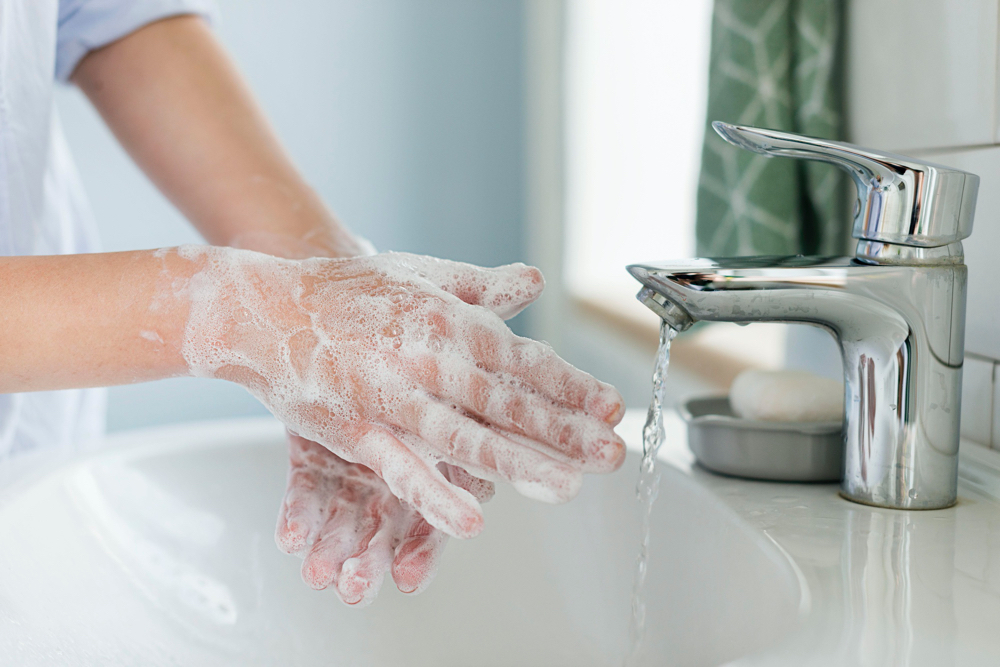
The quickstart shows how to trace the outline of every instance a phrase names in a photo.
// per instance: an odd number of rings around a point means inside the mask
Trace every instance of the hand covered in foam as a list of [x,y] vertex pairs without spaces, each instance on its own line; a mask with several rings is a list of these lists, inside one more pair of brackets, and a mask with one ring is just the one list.
[[[318,444],[289,434],[290,467],[287,491],[278,519],[276,542],[283,552],[303,556],[302,577],[306,583],[317,590],[332,586],[346,604],[368,604],[376,597],[387,569],[391,571],[396,585],[403,593],[416,593],[426,589],[434,575],[448,536],[429,525],[415,510],[399,501],[377,475],[364,466],[348,463]],[[481,503],[493,496],[493,484],[474,477],[457,467],[441,464],[439,469],[448,481],[469,492]]]
[[625,411],[619,393],[561,360],[547,345],[513,335],[500,318],[513,316],[540,295],[544,283],[538,270],[520,265],[489,269],[397,252],[350,259],[283,260],[247,251],[186,247],[179,254],[203,265],[190,282],[191,308],[182,351],[193,375],[228,379],[244,385],[295,433],[319,443],[344,460],[366,466],[383,479],[393,495],[416,509],[432,526],[459,538],[479,533],[484,519],[474,495],[448,479],[437,464],[458,466],[481,479],[508,481],[524,495],[550,502],[563,502],[578,493],[584,472],[610,472],[621,465],[625,445],[612,429]]

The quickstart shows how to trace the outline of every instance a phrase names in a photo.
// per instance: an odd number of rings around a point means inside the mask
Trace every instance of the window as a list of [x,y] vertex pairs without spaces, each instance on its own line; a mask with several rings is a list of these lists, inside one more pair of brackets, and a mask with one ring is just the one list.
[[[694,256],[696,197],[707,100],[712,0],[691,0],[681,3],[658,0],[574,0],[566,4],[565,116],[566,120],[564,284],[569,296],[588,310],[655,337],[656,319],[633,298],[639,286],[624,269],[628,263],[684,258]],[[779,368],[786,363],[786,339],[790,329],[809,329],[778,324],[758,324],[744,329],[727,323],[706,327],[690,339],[687,357],[700,372],[721,359],[725,368],[716,375],[726,379],[743,367]]]
[[567,4],[566,105],[566,217],[565,280],[569,294],[580,300],[627,312],[633,307],[637,283],[623,270],[628,263],[693,256],[695,200],[706,103],[709,42],[712,0],[692,0],[681,4],[659,0],[575,0]]

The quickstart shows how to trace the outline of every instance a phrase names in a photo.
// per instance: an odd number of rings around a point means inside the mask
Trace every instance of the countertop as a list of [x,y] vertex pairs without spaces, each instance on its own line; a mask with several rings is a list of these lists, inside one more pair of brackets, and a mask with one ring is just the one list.
[[[667,438],[659,455],[663,464],[673,467],[715,495],[750,526],[774,544],[796,573],[799,590],[799,610],[796,628],[775,648],[734,662],[740,665],[975,665],[1000,664],[1000,454],[973,443],[961,443],[959,501],[950,509],[929,511],[898,511],[859,505],[840,498],[837,485],[756,482],[721,476],[699,468],[686,444],[685,425],[674,413],[666,419]],[[630,411],[620,428],[631,449],[642,449],[634,435],[641,433],[642,411]]]

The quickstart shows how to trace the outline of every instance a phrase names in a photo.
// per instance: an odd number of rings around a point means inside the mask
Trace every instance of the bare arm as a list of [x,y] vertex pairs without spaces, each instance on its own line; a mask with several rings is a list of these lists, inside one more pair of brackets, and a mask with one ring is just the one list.
[[186,299],[176,297],[169,287],[175,281],[185,282],[199,269],[196,264],[178,258],[175,253],[133,252],[33,257],[0,257],[0,393],[123,384],[186,374],[188,367],[181,354],[181,344],[189,309]]
[[205,23],[198,17],[182,16],[154,23],[84,57],[71,79],[84,91],[127,151],[166,196],[186,215],[211,244],[237,246],[290,257],[315,255],[348,256],[362,254],[361,244],[339,223],[295,169],[234,66]]

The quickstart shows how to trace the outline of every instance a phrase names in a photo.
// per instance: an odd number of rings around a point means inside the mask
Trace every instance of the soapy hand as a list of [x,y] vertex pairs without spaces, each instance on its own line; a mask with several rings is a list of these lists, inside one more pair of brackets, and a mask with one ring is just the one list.
[[[370,603],[377,595],[386,571],[390,570],[398,589],[405,593],[417,593],[427,588],[434,575],[448,536],[429,525],[418,513],[395,498],[381,479],[366,467],[346,462],[317,443],[289,434],[290,466],[287,491],[281,509],[276,530],[276,541],[282,552],[303,556],[302,579],[315,590],[333,586],[341,600],[350,605]],[[441,464],[441,471],[447,480],[472,494],[480,503],[488,500],[494,493],[493,484],[474,477],[457,467]]]
[[563,502],[578,493],[583,473],[617,470],[624,458],[624,444],[612,430],[623,414],[622,398],[613,388],[570,366],[544,344],[515,336],[500,319],[517,313],[538,296],[544,283],[538,270],[518,265],[489,269],[397,252],[353,259],[282,260],[246,251],[187,247],[178,253],[204,266],[189,284],[191,307],[183,351],[192,374],[233,380],[245,386],[296,434],[319,443],[345,460],[366,466],[382,478],[393,495],[418,511],[430,525],[456,537],[470,537],[481,531],[483,518],[475,496],[446,477],[438,463],[459,467],[482,479],[508,481],[524,495],[549,502]]

